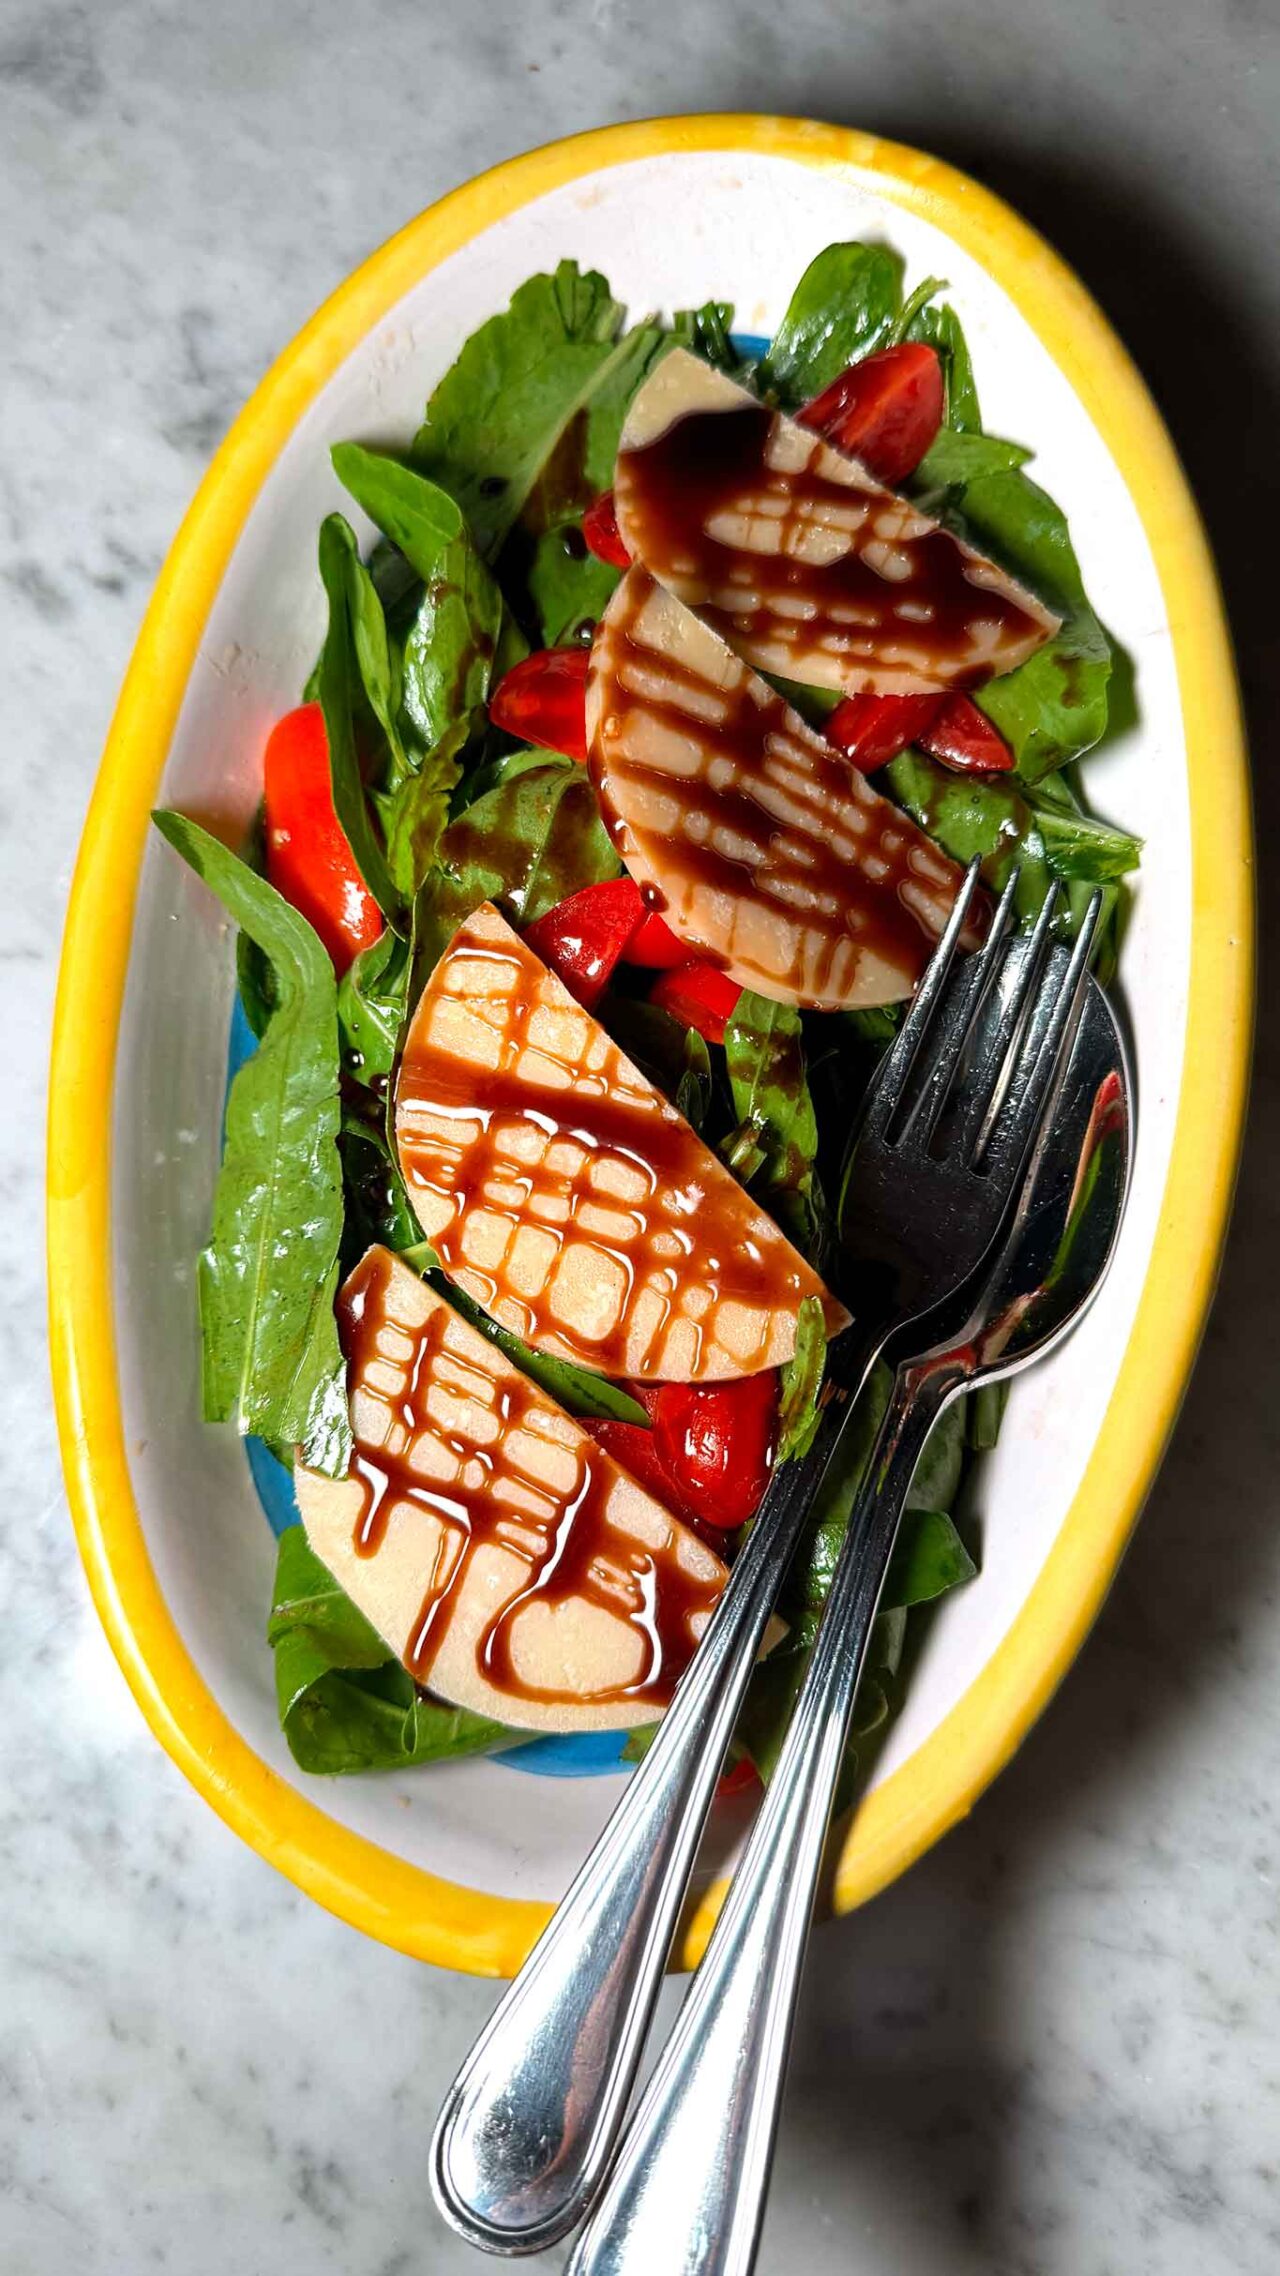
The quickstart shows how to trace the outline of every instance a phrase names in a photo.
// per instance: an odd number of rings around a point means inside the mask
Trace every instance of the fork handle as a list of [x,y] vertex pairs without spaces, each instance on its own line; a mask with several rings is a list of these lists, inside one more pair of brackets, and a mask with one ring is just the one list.
[[591,1855],[465,2062],[441,2110],[431,2150],[431,2182],[441,2209],[454,2228],[482,2248],[505,2255],[537,2251],[567,2235],[589,2207],[609,2159],[631,2089],[688,1878],[734,1724],[786,1566],[882,1339],[868,1334],[864,1345],[845,1359],[809,1455],[778,1472],[736,1559],[726,1589],[654,1741]]
[[778,1765],[716,1928],[669,2042],[627,2135],[615,2169],[568,2268],[573,2276],[750,2276],[759,2238],[805,1945],[856,1688],[906,1495],[930,1428],[965,1376],[953,1361],[928,1371],[901,1369],[853,1509],[822,1622]]

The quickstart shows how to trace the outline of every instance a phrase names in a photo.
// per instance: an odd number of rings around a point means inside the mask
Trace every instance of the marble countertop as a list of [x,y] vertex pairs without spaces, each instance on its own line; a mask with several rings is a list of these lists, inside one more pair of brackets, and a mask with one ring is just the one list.
[[[6,384],[0,446],[4,685],[0,922],[8,1064],[0,1176],[7,1269],[2,1297],[0,1653],[0,2276],[129,2276],[153,2265],[189,2276],[450,2276],[483,2264],[443,2231],[430,2206],[423,2153],[438,2097],[493,1999],[493,1987],[418,1968],[329,1919],[235,1840],[186,1785],[143,1728],[91,1612],[70,1535],[49,1409],[40,1252],[42,1092],[59,927],[77,836],[115,690],[165,547],[214,444],[276,350],[362,254],[452,182],[517,149],[599,121],[682,108],[764,108],[840,117],[943,151],[1018,202],[1084,271],[1156,385],[1204,504],[1225,574],[1254,721],[1263,861],[1276,862],[1274,563],[1260,561],[1258,485],[1275,485],[1280,287],[1274,256],[1280,25],[1260,0],[1133,0],[1066,11],[1045,0],[956,0],[944,13],[920,0],[498,0],[466,11],[432,0],[222,0],[100,0],[97,6],[6,0],[0,8],[0,176],[8,245],[0,279]],[[1099,1628],[1038,1730],[972,1819],[856,1921],[824,1932],[807,1996],[761,2269],[933,2276],[1225,2276],[1280,2267],[1280,1496],[1272,1291],[1277,1245],[1277,1011],[1264,1004],[1253,1133],[1221,1298],[1169,1459]]]

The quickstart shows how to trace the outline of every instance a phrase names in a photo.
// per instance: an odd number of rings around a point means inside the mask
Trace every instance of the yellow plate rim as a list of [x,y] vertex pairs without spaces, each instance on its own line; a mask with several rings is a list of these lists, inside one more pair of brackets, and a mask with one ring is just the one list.
[[[110,1164],[116,1046],[146,824],[203,628],[236,541],[266,475],[307,407],[357,342],[431,269],[497,220],[585,173],[689,150],[756,153],[873,181],[884,197],[937,223],[981,263],[1019,308],[1082,400],[1127,482],[1152,550],[1171,624],[1188,753],[1192,841],[1192,946],[1184,1070],[1161,1218],[1135,1320],[1089,1466],[1038,1579],[1006,1638],[941,1725],[856,1811],[835,1875],[834,1907],[845,1912],[886,1885],[971,1807],[1051,1696],[1095,1617],[1171,1431],[1213,1292],[1244,1125],[1253,1009],[1252,835],[1247,760],[1229,638],[1208,544],[1171,442],[1138,372],[1080,281],[1039,236],[992,192],[929,155],[849,129],[802,120],[728,114],[659,119],[594,130],[510,160],[444,197],[373,254],[318,311],[270,370],[217,452],[173,545],[144,618],[105,749],[71,888],[54,1021],[48,1140],[50,1335],[57,1420],[73,1521],[94,1600],[122,1669],[155,1735],[206,1800],[263,1856],[339,1917],[411,1955],[476,1974],[512,1974],[550,1913],[547,1903],[498,1897],[440,1879],[341,1826],[270,1768],[238,1734],[196,1671],[155,1580],[132,1491],[123,1431],[114,1341]],[[728,1884],[719,1882],[701,1899],[683,1944],[686,1966],[699,1958]]]

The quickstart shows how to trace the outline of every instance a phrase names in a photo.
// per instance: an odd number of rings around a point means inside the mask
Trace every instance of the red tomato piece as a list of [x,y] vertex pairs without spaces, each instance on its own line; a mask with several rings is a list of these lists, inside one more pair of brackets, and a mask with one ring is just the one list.
[[755,1515],[771,1472],[777,1413],[777,1377],[774,1369],[761,1373],[711,1385],[662,1384],[652,1407],[652,1434],[667,1473],[677,1481],[685,1503],[718,1530],[733,1531]]
[[644,914],[644,905],[637,884],[628,876],[592,884],[567,897],[531,925],[524,935],[526,942],[586,1009],[594,1007]]
[[583,764],[587,755],[585,710],[589,652],[581,647],[538,651],[509,669],[489,699],[489,713],[493,723],[523,741],[564,754]]
[[823,729],[829,741],[844,751],[862,773],[869,773],[892,759],[909,744],[920,741],[948,700],[939,694],[889,695],[863,694],[843,699],[832,712]]
[[878,481],[892,487],[898,485],[915,470],[939,432],[945,405],[944,377],[936,350],[926,343],[905,342],[854,362],[824,391],[796,415],[801,423],[823,434],[837,449],[857,458]]
[[963,695],[955,695],[948,698],[925,731],[914,736],[922,749],[951,769],[960,772],[1009,772],[1016,766],[1014,753],[994,725],[971,699]]
[[604,563],[625,570],[630,564],[631,556],[621,537],[616,516],[614,496],[611,489],[599,495],[585,511],[582,520],[582,534],[589,551]]
[[689,947],[673,931],[657,910],[647,910],[627,944],[626,962],[640,967],[661,970],[673,968],[689,962]]
[[726,1024],[736,1008],[741,992],[740,986],[720,968],[708,963],[695,960],[662,972],[650,991],[650,999],[685,1025],[696,1029],[708,1042],[723,1044]]
[[266,865],[269,882],[307,919],[325,946],[340,976],[357,954],[378,938],[384,927],[383,916],[363,880],[333,804],[328,745],[321,705],[311,702],[285,715],[271,731],[264,755]]

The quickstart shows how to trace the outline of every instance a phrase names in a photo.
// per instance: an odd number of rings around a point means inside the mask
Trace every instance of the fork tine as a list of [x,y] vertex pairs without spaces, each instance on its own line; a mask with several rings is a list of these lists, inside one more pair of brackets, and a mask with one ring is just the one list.
[[946,1100],[974,1024],[998,967],[1011,922],[1018,877],[1016,867],[1011,873],[992,920],[988,937],[979,953],[967,961],[943,1013],[946,1031],[936,1045],[922,1084],[895,1142],[900,1144],[909,1137],[917,1146],[927,1146]]
[[1057,910],[1059,889],[1056,880],[1052,880],[1023,953],[1017,960],[1009,999],[999,1004],[975,1054],[975,1063],[967,1070],[946,1147],[956,1160],[969,1161],[978,1159],[993,1124],[1026,1027],[1027,1007],[1044,966],[1052,923]]
[[970,863],[942,935],[929,962],[900,1031],[880,1067],[862,1125],[868,1135],[882,1132],[898,1107],[913,1064],[944,987],[976,889],[981,863],[977,856]]
[[1065,973],[1060,979],[1046,973],[1031,1010],[1017,1064],[993,1121],[983,1132],[979,1148],[997,1169],[1017,1164],[1034,1139],[1047,1098],[1065,1060],[1086,985],[1089,959],[1102,907],[1102,893],[1096,890],[1089,903]]

